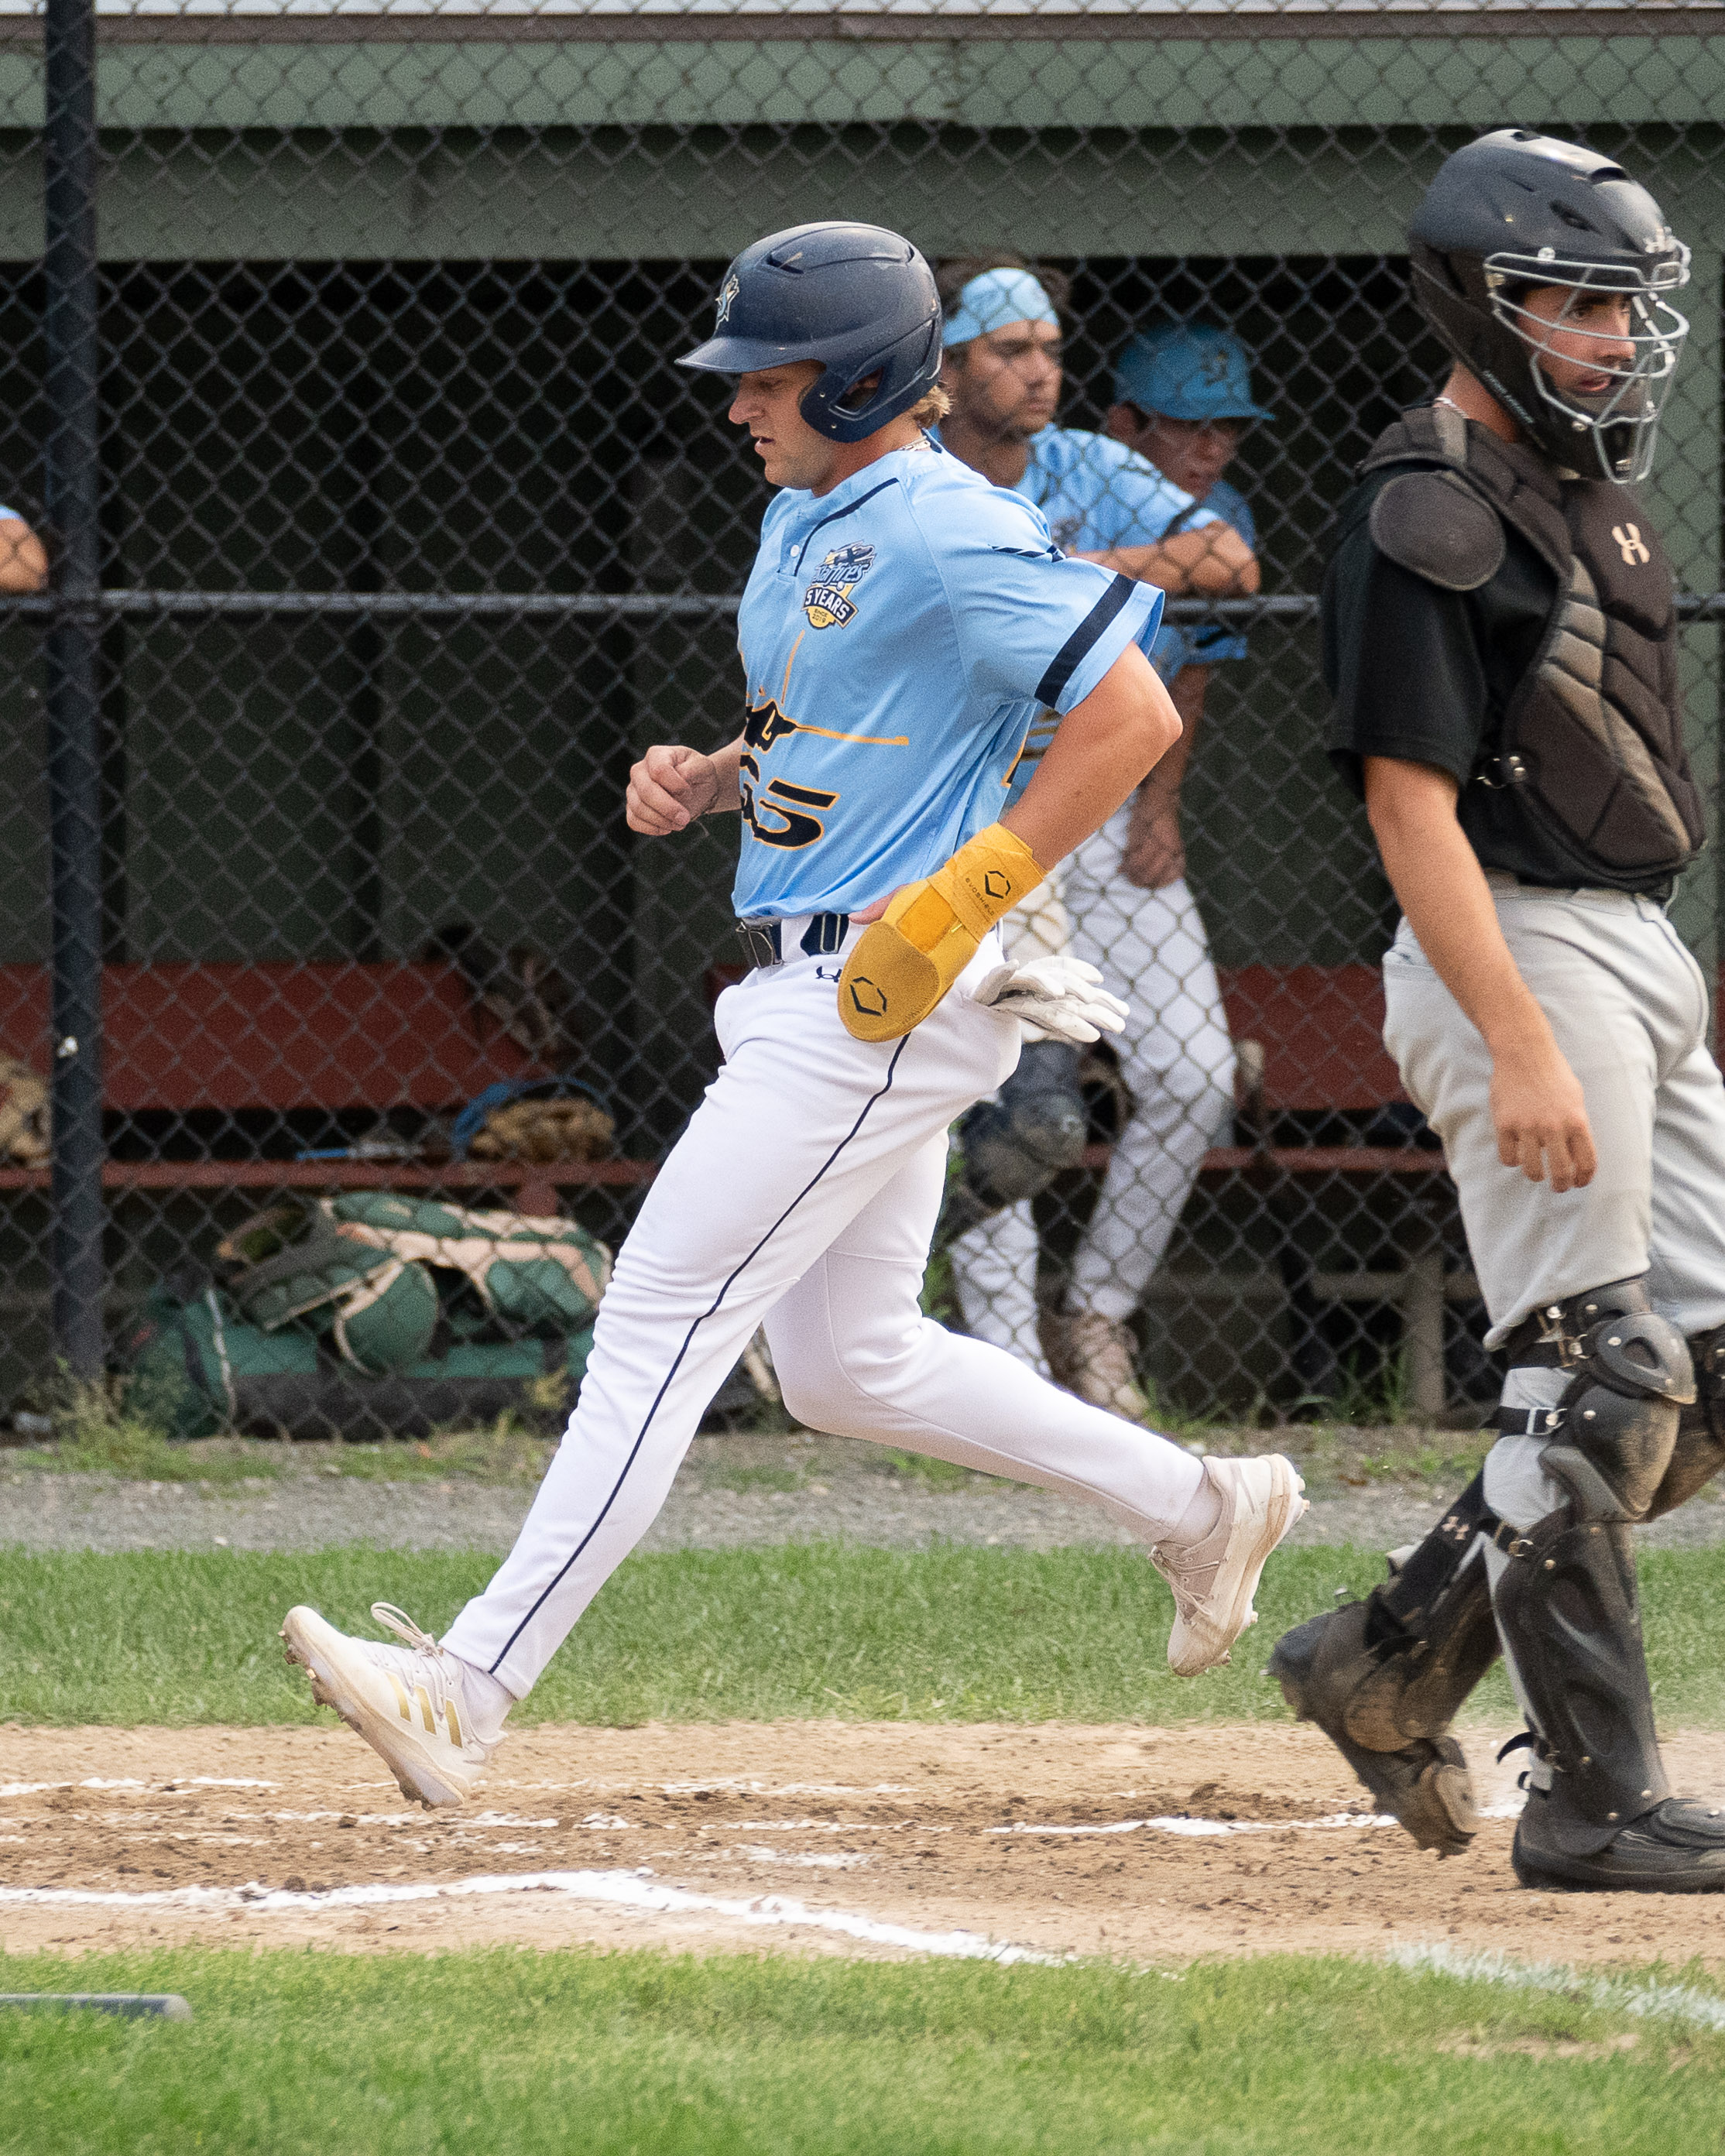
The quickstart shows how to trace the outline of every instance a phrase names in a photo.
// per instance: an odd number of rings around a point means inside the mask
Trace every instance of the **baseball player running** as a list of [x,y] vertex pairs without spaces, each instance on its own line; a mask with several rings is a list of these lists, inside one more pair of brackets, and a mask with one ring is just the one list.
[[1645,476],[1686,326],[1665,295],[1686,280],[1688,256],[1651,196],[1610,159],[1574,145],[1505,129],[1450,157],[1416,213],[1410,235],[1418,301],[1456,365],[1434,405],[1407,413],[1381,437],[1348,505],[1324,593],[1324,639],[1340,767],[1359,784],[1404,917],[1384,966],[1388,1040],[1409,1091],[1441,1137],[1507,1381],[1485,1471],[1366,1601],[1310,1620],[1280,1641],[1271,1666],[1298,1713],[1317,1722],[1422,1846],[1464,1848],[1477,1817],[1452,1718],[1502,1644],[1532,1748],[1513,1862],[1524,1884],[1673,1892],[1725,1889],[1725,1810],[1671,1798],[1654,1727],[1630,1529],[1690,1497],[1725,1461],[1725,1087],[1707,1046],[1707,989],[1665,912],[1674,880],[1702,843],[1702,816],[1684,747],[1671,571],[1634,485]]
[[[1117,1144],[1104,1191],[1076,1255],[1071,1312],[1050,1312],[1041,1322],[1058,1380],[1086,1399],[1137,1422],[1147,1417],[1126,1326],[1173,1230],[1202,1160],[1232,1110],[1234,1055],[1200,918],[1178,864],[1132,901],[1122,900],[1120,874],[1141,814],[1153,807],[1147,785],[1068,862],[1057,900],[1041,894],[1007,926],[1009,956],[1030,960],[1037,947],[1071,951],[1137,993],[1122,1033],[1119,1061],[1137,1107]],[[946,305],[942,382],[953,404],[939,432],[942,444],[998,485],[1014,488],[1042,510],[1056,543],[1080,557],[1173,592],[1227,597],[1257,589],[1257,562],[1235,521],[1206,506],[1117,439],[1053,423],[1062,386],[1061,273],[1003,254],[942,262],[937,278]],[[955,1240],[950,1255],[968,1327],[1043,1370],[1035,1286],[1038,1239],[1029,1199],[1023,1199]],[[1050,1075],[1060,1050],[1029,1054],[999,1100],[964,1132],[968,1169],[980,1135],[998,1187],[1002,1147],[1015,1131],[1052,1171]],[[1184,724],[1192,719],[1181,684],[1195,684],[1201,704],[1204,668],[1189,668],[1199,633],[1163,624],[1150,652]],[[1014,786],[1026,783],[1056,714],[1034,726]],[[1163,766],[1183,757],[1183,738]]]
[[[720,998],[716,1022],[726,1062],[651,1188],[619,1259],[574,1414],[511,1555],[439,1643],[384,1604],[373,1611],[406,1645],[348,1639],[308,1609],[290,1611],[282,1635],[323,1699],[382,1754],[407,1794],[432,1806],[459,1804],[474,1789],[509,1712],[659,1510],[708,1400],[763,1320],[790,1410],[810,1424],[1091,1497],[1142,1537],[1176,1597],[1170,1663],[1193,1674],[1219,1661],[1246,1624],[1263,1563],[1303,1509],[1300,1479],[1285,1458],[1199,1461],[1052,1388],[994,1348],[949,1334],[921,1315],[917,1300],[944,1180],[947,1125],[1011,1070],[1024,1017],[1069,1024],[1112,1011],[1076,962],[1056,980],[1003,966],[997,922],[1134,787],[1178,733],[1178,721],[1141,649],[1157,627],[1159,593],[1058,553],[1040,514],[938,450],[923,429],[939,413],[940,308],[929,267],[906,241],[874,227],[831,222],[773,234],[740,254],[720,282],[714,335],[681,363],[739,381],[732,409],[778,487],[738,617],[747,711],[742,733],[716,753],[658,746],[632,770],[627,820],[643,836],[666,838],[708,813],[741,815],[737,905],[755,970]],[[1005,779],[1040,708],[1063,715],[1035,780],[999,821]]]

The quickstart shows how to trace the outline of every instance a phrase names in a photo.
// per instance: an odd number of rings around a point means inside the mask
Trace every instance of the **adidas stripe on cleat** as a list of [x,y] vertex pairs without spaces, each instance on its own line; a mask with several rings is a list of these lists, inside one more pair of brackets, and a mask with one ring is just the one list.
[[373,1604],[372,1616],[402,1636],[404,1646],[344,1635],[311,1608],[291,1609],[280,1629],[288,1661],[308,1670],[315,1699],[329,1706],[386,1761],[405,1796],[429,1809],[459,1805],[475,1791],[502,1730],[499,1721],[486,1737],[477,1733],[477,1717],[464,1690],[468,1667],[391,1604]]

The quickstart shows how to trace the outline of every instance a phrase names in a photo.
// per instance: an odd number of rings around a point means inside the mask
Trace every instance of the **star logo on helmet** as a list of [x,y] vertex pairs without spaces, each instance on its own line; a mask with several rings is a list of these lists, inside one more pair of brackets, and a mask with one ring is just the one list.
[[740,282],[734,275],[727,279],[718,297],[715,325],[716,330],[725,326],[728,322],[732,305],[740,294]]

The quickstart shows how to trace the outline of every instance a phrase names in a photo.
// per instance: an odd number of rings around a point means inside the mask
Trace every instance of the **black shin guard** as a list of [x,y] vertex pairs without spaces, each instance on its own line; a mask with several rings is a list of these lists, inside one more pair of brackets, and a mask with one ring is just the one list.
[[1347,1730],[1355,1742],[1374,1749],[1391,1749],[1418,1738],[1445,1735],[1455,1713],[1496,1658],[1499,1645],[1484,1565],[1472,1551],[1479,1532],[1497,1523],[1485,1501],[1482,1473],[1471,1483],[1435,1527],[1368,1599],[1363,1643],[1375,1666],[1354,1687],[1344,1711]]
[[1575,1507],[1565,1504],[1519,1538],[1492,1594],[1496,1616],[1534,1728],[1535,1753],[1525,1827],[1538,1846],[1561,1856],[1583,1856],[1600,1849],[1670,1794],[1657,1743],[1643,1644],[1629,1527],[1621,1521],[1577,1518]]
[[1559,1862],[1597,1853],[1670,1793],[1658,1750],[1641,1633],[1630,1523],[1645,1517],[1671,1468],[1684,1409],[1697,1402],[1692,1351],[1673,1325],[1648,1309],[1642,1282],[1628,1281],[1540,1311],[1527,1323],[1540,1327],[1538,1345],[1572,1375],[1556,1409],[1528,1411],[1526,1435],[1546,1437],[1541,1465],[1568,1492],[1566,1502],[1530,1527],[1497,1543],[1508,1557],[1492,1588],[1493,1610],[1531,1725],[1536,1760],[1517,1845],[1537,1872],[1541,1855]]
[[1268,1665],[1296,1715],[1323,1728],[1384,1810],[1391,1811],[1420,1845],[1450,1856],[1466,1849],[1479,1824],[1466,1758],[1449,1730],[1453,1716],[1499,1650],[1485,1567],[1474,1546],[1486,1511],[1478,1477],[1439,1525],[1366,1601],[1330,1610],[1295,1628],[1277,1642]]

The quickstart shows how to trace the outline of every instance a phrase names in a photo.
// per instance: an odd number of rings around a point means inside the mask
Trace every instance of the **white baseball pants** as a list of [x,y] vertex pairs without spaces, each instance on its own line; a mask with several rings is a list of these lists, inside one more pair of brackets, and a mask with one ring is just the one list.
[[[991,1346],[951,1335],[920,1312],[919,1295],[944,1183],[947,1125],[1010,1072],[1019,1050],[1019,1023],[972,1000],[968,990],[1001,957],[994,935],[932,1017],[900,1042],[868,1045],[851,1039],[838,1019],[834,986],[843,953],[758,970],[721,997],[715,1019],[726,1062],[652,1187],[617,1260],[576,1409],[513,1549],[486,1589],[461,1611],[444,1644],[524,1696],[598,1589],[657,1514],[709,1400],[763,1320],[788,1409],[814,1428],[901,1446],[1052,1489],[1089,1496],[1147,1542],[1170,1534],[1199,1492],[1203,1470],[1183,1450],[1055,1390]],[[784,924],[783,946],[794,955],[804,922]]]
[[[1384,963],[1386,1039],[1408,1091],[1443,1142],[1496,1346],[1534,1306],[1618,1280],[1645,1276],[1654,1306],[1689,1335],[1725,1322],[1725,1084],[1706,1043],[1708,994],[1704,976],[1656,901],[1605,891],[1547,891],[1492,875],[1498,916],[1512,956],[1582,1086],[1600,1164],[1590,1185],[1560,1195],[1500,1163],[1490,1111],[1491,1061],[1482,1039],[1440,980],[1404,921]],[[1487,1457],[1486,1495],[1496,1511],[1518,1527],[1530,1526],[1563,1502],[1564,1493],[1542,1468],[1543,1440],[1507,1435]],[[1510,1371],[1503,1399],[1511,1407],[1552,1406],[1568,1382],[1563,1372],[1531,1367]]]

